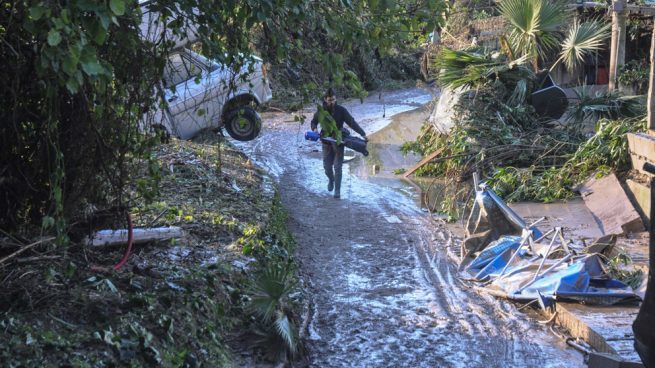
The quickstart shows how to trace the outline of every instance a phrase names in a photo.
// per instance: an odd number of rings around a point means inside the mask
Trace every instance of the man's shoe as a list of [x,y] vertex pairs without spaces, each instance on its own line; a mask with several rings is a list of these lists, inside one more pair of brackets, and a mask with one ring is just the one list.
[[338,199],[340,198],[340,194],[339,191],[335,191],[334,196],[334,198]]
[[332,191],[334,188],[334,182],[333,180],[329,180],[328,187],[327,186],[328,191]]

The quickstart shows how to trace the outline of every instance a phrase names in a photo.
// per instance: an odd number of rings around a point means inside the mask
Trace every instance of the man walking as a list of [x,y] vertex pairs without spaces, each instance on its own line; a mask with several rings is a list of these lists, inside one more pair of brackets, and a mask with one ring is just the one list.
[[342,142],[342,134],[345,123],[360,135],[364,140],[368,140],[364,131],[355,121],[348,111],[342,106],[336,103],[336,96],[333,89],[329,88],[326,93],[323,100],[323,104],[314,115],[311,124],[312,131],[316,131],[319,123],[321,127],[321,138],[333,138],[335,142],[331,142],[322,140],[323,164],[326,176],[328,177],[328,191],[334,190],[334,198],[340,198],[340,190],[342,174],[342,166],[344,159],[344,146]]

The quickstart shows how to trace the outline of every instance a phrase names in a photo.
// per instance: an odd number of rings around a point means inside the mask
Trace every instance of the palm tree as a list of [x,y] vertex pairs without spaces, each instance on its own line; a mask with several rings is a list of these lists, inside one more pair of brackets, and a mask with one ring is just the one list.
[[297,285],[289,270],[271,266],[265,269],[256,279],[251,289],[251,310],[261,318],[262,329],[255,332],[262,337],[260,342],[273,353],[277,355],[284,355],[288,352],[292,355],[298,351],[298,332],[290,317],[291,312],[288,303],[288,296]]
[[[568,70],[573,70],[578,63],[582,61],[584,56],[601,48],[609,34],[610,25],[596,20],[583,22],[571,19],[571,11],[567,9],[566,4],[560,1],[536,0],[503,0],[499,6],[501,14],[509,24],[509,33],[507,37],[508,55],[512,60],[515,56],[528,57],[536,71],[539,70],[540,62],[548,59],[553,53],[559,49],[559,55],[550,70],[563,61]],[[568,30],[564,30],[572,21],[573,25]]]
[[[547,0],[502,0],[498,8],[509,25],[508,33],[500,39],[503,53],[506,61],[500,58],[492,58],[475,50],[456,51],[445,48],[436,57],[432,67],[441,84],[447,87],[471,86],[488,80],[490,76],[512,69],[517,65],[530,63],[536,73],[540,68],[540,63],[549,60],[553,56],[558,55],[553,64],[551,70],[562,62],[571,71],[583,60],[584,56],[600,49],[609,35],[610,25],[597,21],[580,22],[571,18],[569,9],[559,1],[551,2]],[[571,23],[569,30],[564,28]]]

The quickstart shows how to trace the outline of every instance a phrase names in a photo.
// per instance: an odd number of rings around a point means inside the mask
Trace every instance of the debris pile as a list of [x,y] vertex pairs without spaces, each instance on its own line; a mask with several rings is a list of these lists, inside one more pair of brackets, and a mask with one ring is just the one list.
[[603,253],[611,247],[614,237],[606,237],[589,246],[567,239],[561,227],[556,227],[542,233],[536,226],[543,218],[532,224],[528,224],[505,204],[492,190],[476,182],[476,195],[474,207],[467,225],[467,237],[462,244],[462,259],[460,265],[460,271],[464,278],[480,284],[480,288],[494,295],[518,301],[529,302],[538,301],[543,310],[557,301],[575,301],[587,304],[598,304],[609,305],[619,303],[637,302],[641,299],[628,285],[611,277]]

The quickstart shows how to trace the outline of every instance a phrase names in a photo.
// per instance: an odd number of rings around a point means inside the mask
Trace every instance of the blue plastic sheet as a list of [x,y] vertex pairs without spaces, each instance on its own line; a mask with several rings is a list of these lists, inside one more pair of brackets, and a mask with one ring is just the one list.
[[[577,255],[565,252],[558,252],[559,258],[553,256],[553,251],[546,255],[530,251],[528,238],[511,235],[506,235],[490,243],[478,253],[465,269],[471,279],[486,283],[488,288],[511,299],[522,300],[570,300],[592,304],[611,304],[636,301],[640,299],[629,286],[618,280],[612,279],[605,269],[604,262],[598,254],[589,254]],[[492,197],[497,202],[502,201],[487,188],[477,195]],[[541,236],[541,231],[532,228],[532,241]],[[512,219],[514,223],[526,223],[521,217]],[[539,245],[542,250],[555,243]],[[519,216],[512,212],[513,217]]]

